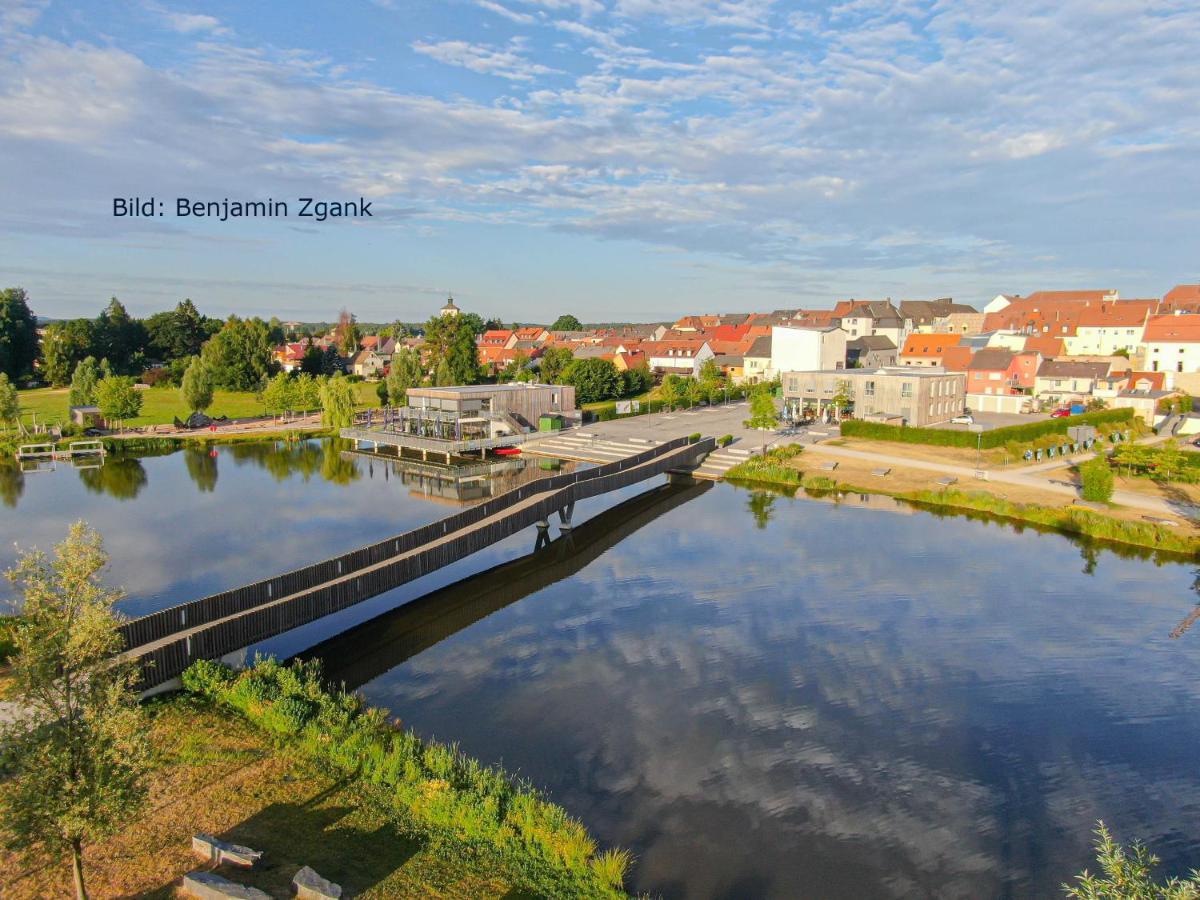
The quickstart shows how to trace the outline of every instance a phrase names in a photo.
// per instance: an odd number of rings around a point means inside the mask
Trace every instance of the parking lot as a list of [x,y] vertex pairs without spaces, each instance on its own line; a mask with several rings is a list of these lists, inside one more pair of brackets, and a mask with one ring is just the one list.
[[[993,412],[972,412],[975,423],[983,425],[985,430],[1016,425],[1022,425],[1045,420],[1051,417],[1049,413],[1013,414]],[[946,422],[929,426],[934,428],[965,431],[970,429],[968,425]]]

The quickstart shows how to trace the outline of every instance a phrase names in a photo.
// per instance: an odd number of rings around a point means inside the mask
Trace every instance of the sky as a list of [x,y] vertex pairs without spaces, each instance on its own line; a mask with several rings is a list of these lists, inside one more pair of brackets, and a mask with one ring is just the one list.
[[[1200,281],[1200,6],[1197,0],[935,0],[858,0],[829,4],[757,0],[373,0],[235,2],[0,0],[0,286],[23,285],[42,316],[95,315],[113,294],[139,315],[192,298],[203,312],[331,320],[344,305],[365,321],[424,320],[452,293],[461,307],[508,321],[548,321],[565,312],[587,321],[670,319],[688,313],[827,307],[846,297],[912,299],[949,296],[978,305],[996,294],[1079,288],[1117,289],[1126,297],[1160,296],[1175,283]],[[290,217],[219,222],[172,216],[176,197],[202,201],[284,199]],[[371,200],[373,218],[317,221],[297,217],[298,198]],[[164,200],[165,217],[115,218],[113,197]]]

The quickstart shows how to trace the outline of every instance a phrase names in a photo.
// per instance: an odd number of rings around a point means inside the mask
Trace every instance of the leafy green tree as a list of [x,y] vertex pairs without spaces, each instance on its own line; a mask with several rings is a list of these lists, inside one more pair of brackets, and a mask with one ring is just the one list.
[[286,339],[285,331],[282,323],[277,316],[272,316],[268,323],[268,338],[272,345],[277,345],[283,343]]
[[1171,481],[1173,471],[1178,478],[1180,470],[1185,463],[1184,453],[1174,440],[1169,440],[1154,453],[1151,460],[1150,467],[1155,477],[1167,482]]
[[528,365],[529,357],[521,352],[516,352],[513,357],[499,373],[498,382],[524,381],[529,379]]
[[212,372],[201,356],[194,356],[185,371],[180,388],[180,396],[189,412],[204,412],[212,405],[214,394],[214,381]]
[[578,319],[574,315],[566,314],[558,317],[550,327],[550,331],[578,331],[582,330],[582,325]]
[[660,390],[660,395],[664,405],[671,409],[675,409],[686,402],[688,391],[687,379],[677,374],[669,374],[663,380]]
[[103,376],[100,366],[94,357],[87,356],[77,364],[71,378],[69,396],[69,406],[88,406],[96,403],[96,385]]
[[439,386],[452,385],[468,385],[477,383],[481,375],[473,325],[464,315],[446,317],[434,316],[427,322],[425,341],[426,364],[435,374],[434,380]]
[[1082,485],[1082,496],[1084,500],[1099,502],[1108,502],[1112,497],[1114,490],[1114,475],[1107,459],[1103,454],[1099,454],[1079,466]]
[[473,339],[483,333],[487,328],[487,324],[479,314],[472,312],[465,312],[454,318],[461,324],[465,324],[470,330]]
[[1174,877],[1163,883],[1155,882],[1152,871],[1161,861],[1138,841],[1127,851],[1115,842],[1103,821],[1097,824],[1095,848],[1102,874],[1093,876],[1086,870],[1075,878],[1075,886],[1063,885],[1066,896],[1075,900],[1197,900],[1200,896],[1200,870],[1193,870],[1187,878]]
[[17,287],[0,290],[0,371],[14,381],[29,376],[33,370],[33,364],[38,354],[37,321],[28,303],[28,295],[24,289]]
[[302,373],[294,377],[292,388],[292,408],[296,411],[312,411],[321,407],[320,389],[321,385],[317,378],[306,373]]
[[89,319],[72,319],[47,325],[42,342],[42,376],[55,387],[65,386],[70,380],[79,362],[93,354],[95,341],[94,337],[95,323]]
[[649,390],[653,383],[653,377],[647,366],[636,366],[626,370],[622,373],[623,385],[623,394],[626,396],[639,395]]
[[15,385],[11,383],[6,373],[0,372],[0,425],[6,430],[16,425],[20,417],[20,405],[18,392]]
[[295,394],[293,378],[287,373],[279,372],[268,381],[261,392],[260,398],[266,411],[274,415],[279,415],[295,409]]
[[624,382],[612,361],[599,358],[574,360],[562,376],[562,383],[575,386],[577,403],[590,403],[618,397],[622,394]]
[[307,341],[300,365],[300,371],[310,375],[315,376],[323,374],[322,369],[324,355],[322,350],[319,346],[315,345],[310,337]]
[[146,330],[143,324],[129,315],[125,306],[114,296],[95,322],[95,348],[97,355],[108,360],[116,374],[139,375],[145,367],[145,351],[148,341]]
[[255,391],[263,381],[274,373],[277,367],[273,357],[266,323],[257,318],[245,319],[231,315],[219,331],[204,344],[201,356],[211,371],[215,387],[238,391]]
[[123,595],[103,585],[102,575],[108,560],[98,534],[82,522],[74,524],[51,560],[38,551],[25,554],[7,574],[23,595],[22,615],[14,634],[17,651],[12,660],[16,704],[24,712],[0,731],[0,746],[4,746],[10,773],[0,784],[0,828],[6,844],[13,849],[37,848],[70,855],[77,898],[87,898],[82,849],[125,825],[136,816],[146,797],[144,777],[150,758],[147,723],[136,697],[137,668],[134,661],[117,656],[122,648],[114,606]]
[[840,413],[850,408],[854,398],[853,387],[851,383],[848,379],[839,379],[836,384],[836,390],[830,401],[832,406]]
[[773,399],[768,389],[758,389],[751,394],[750,403],[750,418],[744,421],[744,427],[750,429],[761,430],[763,434],[763,451],[766,447],[766,433],[778,425],[778,416]]
[[542,382],[550,384],[560,383],[563,374],[574,359],[573,352],[567,347],[550,346],[545,349],[539,363],[539,375]]
[[181,358],[188,358],[199,355],[204,343],[220,326],[220,322],[201,315],[190,299],[186,299],[176,305],[175,310],[156,313],[145,320],[149,353],[166,362]]
[[386,379],[389,401],[393,406],[407,406],[407,389],[420,385],[423,376],[420,355],[407,347],[399,350],[393,355],[388,375]]
[[140,413],[143,401],[141,394],[136,388],[133,377],[121,375],[111,375],[101,379],[97,384],[95,391],[96,403],[103,417],[108,421],[122,422],[135,417]]
[[438,364],[435,370],[433,380],[434,385],[439,387],[452,386],[456,385],[456,380],[453,375],[447,360],[442,359]]
[[352,424],[355,410],[355,399],[352,385],[344,376],[337,375],[326,380],[320,389],[320,400],[324,425],[328,427],[346,427]]

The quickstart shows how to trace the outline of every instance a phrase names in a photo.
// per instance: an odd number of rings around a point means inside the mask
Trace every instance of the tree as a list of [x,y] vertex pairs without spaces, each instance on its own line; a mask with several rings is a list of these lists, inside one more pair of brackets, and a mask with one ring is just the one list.
[[320,401],[324,425],[328,427],[346,427],[352,424],[355,410],[355,399],[352,384],[342,375],[336,375],[324,382],[320,391]]
[[96,404],[96,385],[103,376],[100,366],[94,357],[87,356],[77,364],[71,378],[69,396],[69,406],[87,406]]
[[279,415],[295,408],[295,392],[291,376],[284,372],[279,372],[269,380],[262,390],[260,398],[266,410],[273,415]]
[[648,367],[644,366],[636,366],[625,370],[622,374],[623,386],[623,394],[628,396],[641,394],[649,390],[653,383],[653,377]]
[[420,358],[416,352],[405,347],[394,354],[386,381],[389,401],[394,406],[407,406],[407,390],[420,384],[423,376]]
[[1174,440],[1169,440],[1159,449],[1153,453],[1150,464],[1150,468],[1156,477],[1168,482],[1171,480],[1171,473],[1175,472],[1177,476],[1185,463],[1184,453]]
[[612,361],[599,358],[589,358],[573,361],[562,376],[562,382],[574,386],[576,390],[576,400],[580,403],[589,403],[619,397],[623,388],[623,380]]
[[323,352],[320,347],[314,344],[310,336],[307,341],[304,353],[301,360],[300,368],[301,372],[314,376],[322,374]]
[[558,317],[550,327],[550,331],[578,331],[582,330],[582,325],[578,319],[572,315],[566,314]]
[[147,344],[147,334],[145,326],[139,321],[131,317],[124,306],[117,298],[112,297],[109,304],[96,320],[94,333],[95,351],[100,357],[108,359],[116,374],[138,375],[145,368],[145,351]]
[[52,853],[70,852],[77,898],[87,898],[83,865],[83,848],[130,822],[145,799],[144,777],[150,752],[145,718],[136,700],[137,664],[117,656],[123,647],[113,606],[123,595],[104,586],[101,576],[108,561],[98,534],[80,521],[56,548],[53,561],[38,551],[25,554],[7,574],[24,596],[22,614],[15,630],[16,655],[12,659],[16,703],[25,713],[4,727],[0,741],[10,762],[10,774],[0,785],[0,829],[7,845],[17,850],[40,846]]
[[483,333],[487,328],[487,324],[479,314],[472,312],[465,312],[460,314],[457,318],[460,324],[464,324],[470,329],[473,339]]
[[28,304],[28,295],[24,289],[19,287],[0,290],[0,371],[15,382],[32,374],[33,364],[38,354],[37,321]]
[[345,308],[341,308],[339,315],[338,322],[335,329],[334,340],[335,345],[342,356],[349,358],[354,356],[358,352],[361,338],[360,330],[357,324],[356,317]]
[[292,408],[297,411],[308,411],[315,410],[321,407],[320,391],[321,385],[317,378],[306,373],[302,373],[294,378],[292,386]]
[[498,375],[498,381],[502,383],[513,381],[525,381],[529,379],[528,367],[529,357],[518,350]]
[[1076,877],[1076,886],[1063,885],[1066,896],[1075,900],[1196,900],[1200,895],[1200,870],[1194,870],[1187,879],[1173,878],[1162,884],[1155,883],[1151,870],[1161,862],[1142,843],[1134,842],[1130,852],[1116,844],[1103,821],[1097,823],[1095,849],[1103,875],[1093,876],[1086,871]]
[[166,362],[176,359],[198,356],[204,343],[221,324],[200,314],[190,299],[185,299],[171,311],[157,313],[145,320],[149,351],[158,358]]
[[198,412],[203,412],[211,406],[214,394],[213,374],[205,362],[200,356],[194,356],[184,373],[180,389],[180,395],[189,413]]
[[564,372],[574,359],[573,352],[567,347],[550,346],[545,349],[539,363],[539,372],[541,380],[546,383],[559,383]]
[[19,395],[15,386],[10,381],[6,373],[0,371],[0,424],[6,430],[15,425],[19,421],[20,413]]
[[750,400],[750,418],[743,423],[745,428],[763,431],[763,451],[766,447],[766,432],[775,428],[778,424],[778,416],[772,396],[768,389],[760,388],[752,393]]
[[435,374],[434,380],[439,386],[450,385],[467,385],[477,383],[481,375],[473,326],[466,315],[440,317],[434,316],[426,323],[426,338],[425,342],[426,364]]
[[54,387],[64,387],[70,380],[79,362],[94,353],[94,339],[95,323],[89,319],[75,319],[48,324],[41,345],[42,358],[41,374]]
[[238,391],[255,391],[262,382],[276,371],[277,366],[274,360],[266,323],[257,318],[246,319],[231,315],[218,332],[204,344],[201,355],[211,371],[215,387]]
[[839,379],[836,384],[836,390],[830,401],[831,405],[840,413],[848,409],[853,402],[854,398],[852,383],[847,379]]
[[687,381],[684,377],[676,374],[669,374],[663,380],[660,390],[660,395],[664,404],[672,410],[686,401],[688,390]]
[[105,420],[121,423],[125,420],[136,417],[140,412],[143,400],[141,394],[135,387],[133,377],[120,375],[111,375],[100,379],[95,388],[96,404]]
[[1108,502],[1112,497],[1114,490],[1114,476],[1108,461],[1104,454],[1100,453],[1079,466],[1082,485],[1082,496],[1085,500],[1097,502]]

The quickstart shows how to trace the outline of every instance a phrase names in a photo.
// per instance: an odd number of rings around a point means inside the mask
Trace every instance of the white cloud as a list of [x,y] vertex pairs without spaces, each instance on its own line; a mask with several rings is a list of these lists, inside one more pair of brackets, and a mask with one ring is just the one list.
[[479,73],[493,75],[510,80],[531,81],[535,76],[555,72],[551,68],[530,62],[519,52],[520,44],[515,42],[506,49],[498,49],[462,41],[443,41],[434,43],[416,42],[412,45],[413,50],[447,64],[463,67]]

